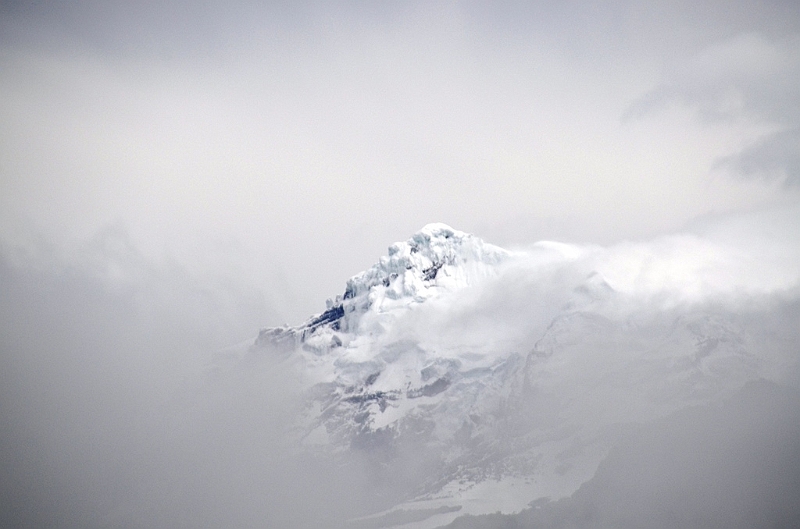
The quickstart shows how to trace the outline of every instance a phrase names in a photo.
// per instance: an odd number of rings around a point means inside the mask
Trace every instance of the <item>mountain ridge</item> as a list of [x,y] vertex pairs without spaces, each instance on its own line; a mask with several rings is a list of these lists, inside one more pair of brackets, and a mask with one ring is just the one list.
[[[292,359],[305,389],[305,405],[293,434],[302,448],[323,457],[360,459],[392,486],[396,510],[434,513],[412,526],[424,529],[447,523],[457,515],[521,511],[534,499],[567,497],[590,478],[627,425],[653,420],[688,406],[718,402],[769,371],[772,361],[736,310],[716,302],[671,305],[645,310],[634,294],[616,289],[597,268],[590,253],[555,243],[541,243],[530,253],[510,252],[439,223],[429,224],[406,241],[393,244],[374,266],[348,279],[343,295],[327,300],[326,309],[297,326],[261,330],[249,354],[282,354]],[[518,306],[542,320],[536,325],[523,317],[516,325],[523,330],[510,339],[492,319],[496,314],[481,293],[498,291],[512,309]],[[463,336],[476,319],[458,320],[473,313],[490,322],[471,341]]]

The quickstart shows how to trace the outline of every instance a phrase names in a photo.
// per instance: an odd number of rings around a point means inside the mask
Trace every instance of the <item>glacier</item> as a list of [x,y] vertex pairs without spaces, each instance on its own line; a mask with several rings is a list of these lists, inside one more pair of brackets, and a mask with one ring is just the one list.
[[[695,270],[677,270],[653,252],[613,252],[608,249],[542,242],[523,250],[508,251],[441,223],[427,225],[406,241],[393,244],[374,266],[348,279],[343,294],[327,300],[326,309],[299,325],[263,329],[246,353],[247,358],[277,357],[302,389],[303,403],[288,435],[310,456],[362,462],[373,476],[376,491],[387,489],[393,498],[383,511],[352,519],[351,527],[438,527],[464,514],[513,513],[528,507],[533,500],[566,498],[591,478],[612,447],[634,426],[692,406],[720,403],[753,379],[778,380],[794,361],[785,339],[771,329],[768,304],[758,304],[766,292],[749,292],[745,298],[735,281],[724,288],[710,280],[711,294],[697,295],[705,260],[719,264],[718,247],[694,240],[699,251],[683,258],[700,260]],[[720,268],[708,267],[713,278]]]

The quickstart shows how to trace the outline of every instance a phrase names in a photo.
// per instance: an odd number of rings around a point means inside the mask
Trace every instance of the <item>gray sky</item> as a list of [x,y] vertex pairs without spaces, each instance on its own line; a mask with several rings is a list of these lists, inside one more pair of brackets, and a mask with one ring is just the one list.
[[[268,515],[291,518],[298,493],[320,500],[315,518],[359,500],[352,487],[370,488],[358,471],[348,480],[317,480],[322,467],[283,459],[280,433],[293,389],[266,364],[214,387],[202,374],[211,352],[255,337],[259,327],[299,322],[324,308],[324,298],[342,293],[347,279],[429,222],[441,221],[502,246],[526,246],[541,239],[608,245],[579,247],[609,259],[589,263],[619,274],[608,279],[649,295],[667,287],[699,296],[764,296],[764,321],[773,321],[787,350],[796,350],[800,209],[800,7],[795,1],[731,2],[424,2],[388,3],[140,2],[0,2],[0,427],[0,495],[2,520],[28,520],[31,526],[102,527],[130,518],[130,527],[256,525]],[[454,335],[485,321],[490,333],[502,322],[526,330],[537,314],[534,305],[555,306],[541,291],[558,291],[559,283],[521,272],[498,283],[497,290],[473,293],[452,315]]]
[[44,237],[66,252],[112,230],[149,258],[174,262],[199,278],[222,277],[265,293],[264,325],[294,323],[321,309],[325,297],[341,292],[345,279],[370,265],[394,240],[404,240],[427,222],[442,221],[500,244],[523,244],[545,239],[604,243],[674,231],[697,217],[766,208],[798,200],[800,185],[800,10],[794,2],[736,2],[554,3],[409,2],[389,7],[370,3],[150,2],[3,3],[0,30],[0,238],[27,247]]

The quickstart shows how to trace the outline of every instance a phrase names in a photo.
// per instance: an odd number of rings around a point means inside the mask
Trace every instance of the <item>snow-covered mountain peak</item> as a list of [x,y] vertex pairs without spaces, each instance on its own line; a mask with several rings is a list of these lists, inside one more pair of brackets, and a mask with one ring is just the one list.
[[[493,274],[493,268],[511,255],[505,250],[483,242],[480,238],[451,228],[445,224],[435,223],[427,225],[406,241],[393,244],[389,247],[387,256],[381,257],[373,267],[351,278],[347,284],[344,300],[356,298],[372,291],[379,286],[385,287],[385,298],[392,299],[406,298],[410,301],[421,301],[434,295],[440,289],[452,290],[471,284],[476,280]],[[382,297],[376,292],[376,297]]]
[[486,243],[477,237],[454,229],[442,223],[433,223],[425,226],[406,241],[392,244],[388,249],[388,255],[382,257],[373,266],[349,279],[343,295],[327,301],[326,311],[311,318],[301,326],[291,329],[266,329],[267,336],[281,338],[287,331],[300,335],[301,342],[324,329],[344,333],[358,333],[364,319],[374,329],[379,322],[445,292],[455,291],[496,274],[498,265],[510,257],[511,253],[503,249]]
[[327,300],[326,310],[296,327],[269,328],[261,331],[255,346],[277,347],[280,351],[299,347],[317,354],[325,354],[343,345],[345,349],[356,337],[381,336],[400,317],[420,304],[449,292],[454,292],[497,274],[502,263],[510,259],[512,253],[499,247],[486,243],[478,237],[454,229],[444,223],[430,223],[405,241],[393,243],[388,249],[388,254],[380,258],[373,266],[349,279],[343,295]]
[[[716,402],[766,371],[763,349],[747,330],[748,321],[723,304],[710,303],[664,307],[645,303],[619,279],[636,273],[635,267],[609,259],[606,250],[540,242],[527,252],[513,253],[486,243],[479,238],[439,223],[427,225],[404,242],[396,242],[372,267],[348,279],[344,294],[328,301],[327,309],[298,326],[263,330],[251,351],[254,356],[277,351],[298,374],[295,384],[303,389],[305,401],[294,425],[293,437],[307,453],[365,462],[390,479],[408,471],[397,510],[432,510],[457,505],[472,513],[492,512],[497,504],[480,497],[496,485],[505,499],[512,483],[523,500],[515,509],[522,509],[531,498],[567,496],[592,475],[614,441],[616,425],[642,422],[699,403]],[[427,529],[441,525],[434,516],[413,528]]]

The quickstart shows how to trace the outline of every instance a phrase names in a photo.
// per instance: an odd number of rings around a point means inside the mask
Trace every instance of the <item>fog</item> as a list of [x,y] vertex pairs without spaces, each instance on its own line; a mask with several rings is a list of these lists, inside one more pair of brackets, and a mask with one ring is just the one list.
[[[42,241],[35,252],[5,245],[2,258],[2,405],[3,525],[21,527],[220,527],[332,527],[344,520],[390,507],[438,468],[435,453],[414,444],[395,446],[393,452],[358,451],[334,457],[300,449],[293,423],[303,404],[301,378],[284,355],[252,352],[241,356],[270,312],[262,297],[237,286],[194,277],[175,263],[151,262],[133,247],[122,228],[105,231],[68,256]],[[617,292],[600,311],[613,321],[640,321],[653,344],[674,318],[697,312],[729,314],[747,331],[747,345],[759,358],[759,375],[774,383],[744,408],[727,392],[720,407],[681,414],[651,426],[612,454],[591,483],[573,496],[574,505],[588,504],[600,514],[585,523],[570,502],[546,508],[556,526],[595,526],[606,520],[652,520],[650,527],[670,526],[672,518],[651,518],[648,509],[683,511],[686,493],[657,500],[672,481],[719,500],[693,501],[690,508],[720,525],[738,511],[761,521],[772,501],[784,508],[798,477],[791,460],[798,442],[793,405],[785,404],[785,391],[797,391],[799,244],[794,230],[800,217],[794,208],[702,222],[682,234],[606,247],[545,244],[526,249],[498,278],[421,308],[396,324],[393,340],[438,340],[442,347],[486,343],[529,349],[590,271],[599,271]],[[625,356],[627,336],[598,333],[578,357],[567,357],[553,376],[565,395],[601,362],[612,363]],[[561,412],[557,400],[531,402],[528,420],[535,424]],[[633,477],[644,504],[628,512],[613,498],[624,497]],[[729,512],[728,506],[756,490],[750,479],[776,484],[772,489]],[[653,389],[645,376],[627,386],[632,399]],[[708,447],[732,436],[737,439],[729,454]],[[681,461],[705,460],[712,453],[707,473]],[[623,407],[602,412],[639,421]],[[758,471],[741,483],[730,477],[752,470]],[[601,404],[612,397],[597,392]],[[736,370],[721,379],[735,381]]]
[[598,470],[597,474],[570,498],[554,502],[540,501],[532,508],[516,516],[491,515],[458,519],[447,527],[494,529],[524,527],[562,528],[627,527],[665,528],[674,527],[793,527],[800,516],[796,500],[800,474],[795,456],[800,441],[797,386],[790,390],[762,382],[750,384],[723,406],[684,410],[633,433],[611,453]]
[[[627,360],[634,341],[668,340],[672,323],[711,313],[742,329],[742,340],[757,359],[718,365],[724,383],[708,382],[697,409],[638,416],[608,392],[576,412],[577,422],[603,416],[620,427],[609,435],[611,452],[593,480],[572,496],[512,518],[466,520],[481,526],[539,523],[562,527],[733,524],[731,512],[754,524],[779,526],[798,513],[783,506],[798,486],[796,413],[800,197],[800,10],[795,2],[757,1],[559,3],[407,2],[389,7],[360,2],[100,2],[89,0],[55,5],[13,1],[0,4],[0,441],[0,525],[16,527],[327,527],[393,506],[438,467],[437,454],[409,441],[390,455],[357,451],[332,457],[299,449],[295,422],[307,390],[293,360],[249,349],[260,328],[299,323],[324,309],[324,299],[342,294],[346,280],[429,222],[442,221],[517,252],[496,278],[414,310],[399,320],[385,340],[529,353],[563,307],[583,302],[617,330],[633,321],[641,334],[610,331],[570,344],[548,390],[578,388],[610,360]],[[629,405],[644,394],[693,396],[678,377],[621,392]],[[535,401],[524,415],[499,417],[524,429],[557,415],[555,399]],[[615,294],[598,300],[583,292],[588,276],[602,278]],[[673,486],[715,495],[699,504]],[[702,448],[732,437],[741,440],[718,453]],[[619,506],[627,494],[639,493],[638,510]]]
[[123,232],[105,234],[72,259],[51,255],[45,247],[36,257],[4,248],[0,278],[2,285],[2,525],[18,527],[135,527],[304,526],[333,510],[352,508],[349,498],[355,490],[323,478],[326,462],[299,461],[285,446],[286,417],[293,411],[293,388],[285,372],[270,371],[269,364],[246,366],[247,372],[234,381],[218,381],[208,368],[217,350],[253,336],[259,321],[267,314],[261,297],[211,282],[197,282],[178,267],[147,261],[128,246]]

